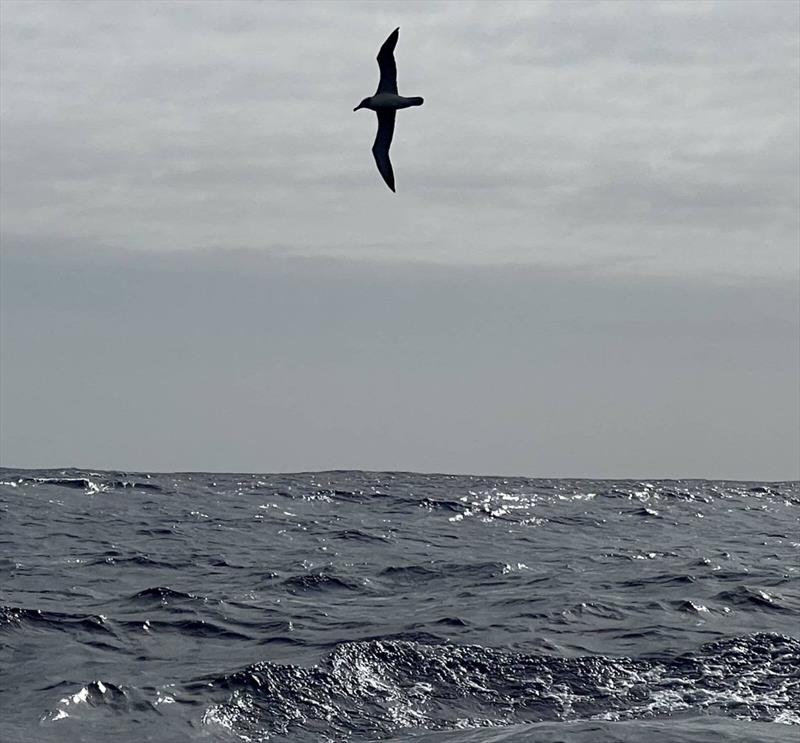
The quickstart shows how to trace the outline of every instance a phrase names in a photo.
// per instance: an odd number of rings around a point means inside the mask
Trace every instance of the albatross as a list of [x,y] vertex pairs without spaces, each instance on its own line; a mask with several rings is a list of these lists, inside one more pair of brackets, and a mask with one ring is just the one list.
[[372,148],[372,152],[379,172],[390,189],[395,193],[395,181],[389,151],[394,131],[396,111],[399,109],[423,105],[423,97],[405,97],[398,95],[397,84],[397,74],[394,51],[399,35],[399,26],[389,36],[381,47],[377,56],[380,72],[380,81],[375,95],[363,99],[354,111],[365,108],[375,111],[378,118],[378,131]]

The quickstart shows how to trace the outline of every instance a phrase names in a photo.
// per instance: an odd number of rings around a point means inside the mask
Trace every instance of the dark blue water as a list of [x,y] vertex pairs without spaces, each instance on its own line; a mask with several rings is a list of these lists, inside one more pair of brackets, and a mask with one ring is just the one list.
[[0,470],[0,740],[5,741],[326,741],[413,740],[441,743],[548,741],[788,741],[800,734],[800,484],[693,481],[588,481],[351,472],[286,475],[131,474],[114,472]]

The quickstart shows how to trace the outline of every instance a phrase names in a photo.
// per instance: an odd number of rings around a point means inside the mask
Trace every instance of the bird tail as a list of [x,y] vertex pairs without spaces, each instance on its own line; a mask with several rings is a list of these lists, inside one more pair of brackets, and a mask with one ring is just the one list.
[[424,103],[424,99],[421,97],[412,97],[408,99],[410,102],[412,106],[420,106]]

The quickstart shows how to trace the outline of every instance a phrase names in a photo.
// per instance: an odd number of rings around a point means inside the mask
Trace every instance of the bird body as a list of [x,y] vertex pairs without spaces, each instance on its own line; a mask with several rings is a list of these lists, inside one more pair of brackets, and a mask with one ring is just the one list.
[[406,97],[391,93],[379,93],[367,99],[360,104],[358,108],[364,107],[375,111],[384,110],[394,110],[422,105],[424,101],[422,97]]
[[397,77],[394,51],[399,35],[399,28],[393,31],[381,47],[377,57],[380,70],[380,81],[375,95],[363,99],[354,111],[365,108],[375,111],[378,117],[378,130],[372,150],[378,170],[391,190],[395,192],[395,181],[389,151],[393,136],[396,110],[422,105],[424,101],[422,97],[408,97],[400,96],[397,91]]

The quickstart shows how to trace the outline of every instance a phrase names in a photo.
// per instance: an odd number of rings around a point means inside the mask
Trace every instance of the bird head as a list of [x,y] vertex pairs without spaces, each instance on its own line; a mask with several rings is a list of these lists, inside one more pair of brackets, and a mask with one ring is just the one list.
[[368,108],[368,105],[370,101],[370,97],[367,97],[361,101],[357,107],[352,110],[356,111],[362,108]]

